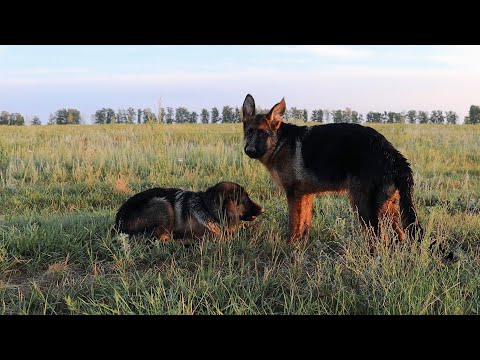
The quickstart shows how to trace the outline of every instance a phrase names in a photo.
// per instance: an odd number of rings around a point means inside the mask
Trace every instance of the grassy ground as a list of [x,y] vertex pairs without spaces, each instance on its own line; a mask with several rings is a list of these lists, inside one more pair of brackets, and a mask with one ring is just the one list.
[[[243,154],[241,124],[220,124],[216,125],[139,125],[0,127],[0,313],[5,314],[479,314],[480,307],[480,126],[375,125],[409,160],[415,173],[416,189],[415,196],[420,218],[428,231],[425,243],[389,249],[379,247],[376,256],[369,255],[366,240],[345,197],[332,195],[315,198],[313,230],[309,242],[295,247],[285,244],[288,220],[286,198],[274,185],[262,165]],[[110,229],[117,209],[131,194],[153,186],[172,186],[198,191],[223,180],[235,181],[246,187],[252,198],[265,207],[266,212],[251,225],[243,227],[230,239],[197,242],[188,247],[178,242],[133,241],[121,236],[110,236]],[[455,251],[458,261],[448,264],[425,249],[434,238]]]

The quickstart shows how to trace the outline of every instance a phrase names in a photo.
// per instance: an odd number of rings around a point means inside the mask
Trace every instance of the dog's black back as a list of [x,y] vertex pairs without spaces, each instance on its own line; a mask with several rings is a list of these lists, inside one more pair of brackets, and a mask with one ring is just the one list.
[[289,147],[292,157],[297,147],[296,141],[301,141],[301,153],[304,167],[315,174],[316,178],[321,182],[334,183],[343,182],[350,176],[373,179],[382,184],[388,177],[393,178],[399,165],[406,170],[409,166],[406,160],[383,135],[371,128],[355,124],[342,123],[321,125],[309,127],[283,123],[278,130],[279,142],[284,141],[289,143]]

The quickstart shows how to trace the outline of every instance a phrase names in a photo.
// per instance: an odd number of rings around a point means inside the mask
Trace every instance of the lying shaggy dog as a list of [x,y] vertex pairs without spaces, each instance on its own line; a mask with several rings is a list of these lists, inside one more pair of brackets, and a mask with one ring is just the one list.
[[115,230],[130,235],[150,235],[164,241],[169,239],[171,234],[176,238],[191,238],[200,237],[206,234],[219,236],[223,233],[232,233],[236,228],[240,220],[251,221],[264,212],[263,208],[251,200],[243,187],[233,182],[221,182],[203,192],[193,192],[175,188],[154,188],[138,193],[126,201],[117,212]]

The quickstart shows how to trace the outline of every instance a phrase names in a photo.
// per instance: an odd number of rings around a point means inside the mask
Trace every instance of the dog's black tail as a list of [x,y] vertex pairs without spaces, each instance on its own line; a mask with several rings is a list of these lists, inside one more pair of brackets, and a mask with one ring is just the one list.
[[[414,183],[412,171],[408,162],[402,155],[397,168],[395,183],[399,190],[400,198],[400,206],[402,222],[403,227],[411,239],[416,239],[420,242],[422,241],[425,235],[425,231],[418,219],[413,200],[413,193]],[[445,262],[450,262],[455,260],[455,256],[453,252],[447,248],[443,243],[436,246],[438,241],[434,240],[429,244],[429,250],[442,256]]]
[[413,200],[413,195],[414,183],[412,171],[408,162],[402,155],[397,163],[398,165],[396,173],[395,184],[399,191],[400,199],[399,203],[400,207],[402,223],[403,227],[411,238],[415,238],[420,242],[423,238],[425,232],[418,219]]

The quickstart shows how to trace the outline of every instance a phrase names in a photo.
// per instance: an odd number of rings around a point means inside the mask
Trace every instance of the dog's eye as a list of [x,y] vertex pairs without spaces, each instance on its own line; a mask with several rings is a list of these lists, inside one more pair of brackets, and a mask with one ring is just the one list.
[[268,133],[265,131],[259,131],[259,136],[263,138],[264,138],[268,137]]

